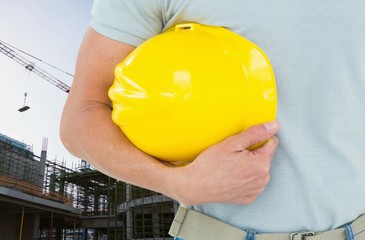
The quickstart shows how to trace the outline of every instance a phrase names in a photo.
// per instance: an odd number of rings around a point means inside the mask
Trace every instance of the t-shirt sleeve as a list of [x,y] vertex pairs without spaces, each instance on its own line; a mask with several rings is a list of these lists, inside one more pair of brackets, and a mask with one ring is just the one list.
[[120,41],[135,46],[137,46],[146,40],[157,34],[161,33],[164,25],[164,15],[162,10],[163,6],[162,0],[95,0],[91,12],[92,18],[90,25],[94,30],[103,35],[114,40]]

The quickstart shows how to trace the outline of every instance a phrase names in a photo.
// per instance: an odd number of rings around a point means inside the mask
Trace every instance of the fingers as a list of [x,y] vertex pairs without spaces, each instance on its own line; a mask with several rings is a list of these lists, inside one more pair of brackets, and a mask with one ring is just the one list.
[[269,139],[260,147],[252,151],[253,154],[260,154],[258,155],[265,154],[269,154],[268,158],[269,157],[272,158],[279,143],[279,141],[277,137],[274,136]]
[[[278,145],[278,140],[274,135],[279,131],[279,125],[276,121],[268,123],[256,125],[236,135],[226,138],[225,140],[206,149],[190,164],[183,168],[177,168],[184,176],[185,182],[191,182],[183,186],[189,186],[189,191],[183,191],[182,195],[180,191],[178,199],[186,204],[191,205],[214,202],[245,204],[249,204],[253,202],[260,193],[264,190],[270,179],[270,174],[271,160]],[[247,148],[258,142],[266,142],[261,146],[252,151]]]
[[227,139],[232,144],[235,146],[236,150],[245,150],[249,148],[251,146],[258,143],[263,142],[271,138],[278,132],[279,128],[279,123],[275,121],[271,122],[270,122],[253,126],[250,128],[246,130]]

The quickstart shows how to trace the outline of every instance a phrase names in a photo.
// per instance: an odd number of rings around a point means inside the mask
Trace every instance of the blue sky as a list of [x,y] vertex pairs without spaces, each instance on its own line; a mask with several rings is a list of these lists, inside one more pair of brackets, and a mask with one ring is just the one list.
[[[16,47],[54,66],[73,74],[78,50],[84,34],[91,18],[90,13],[92,5],[92,0],[60,0],[56,1],[36,0],[2,0],[0,19],[0,40]],[[68,168],[80,161],[68,153],[59,140],[59,123],[63,107],[67,94],[37,75],[27,72],[22,66],[6,56],[0,53],[0,133],[4,134],[32,146],[36,155],[40,155],[43,137],[48,137],[48,159],[67,162]],[[72,82],[72,77],[20,53],[24,57],[32,61],[38,66],[70,86]],[[30,106],[29,110],[23,113],[17,111],[23,104],[25,91],[28,95],[26,105]]]

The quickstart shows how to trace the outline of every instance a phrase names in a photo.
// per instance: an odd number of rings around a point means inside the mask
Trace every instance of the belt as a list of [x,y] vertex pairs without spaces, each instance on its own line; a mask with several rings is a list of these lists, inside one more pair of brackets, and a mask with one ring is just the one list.
[[[169,234],[172,236],[189,240],[245,240],[248,233],[246,231],[220,221],[211,217],[187,208],[183,206],[180,206],[176,214],[170,229]],[[344,227],[322,232],[309,232],[307,231],[291,233],[263,233],[255,234],[255,240],[335,240],[344,240],[348,238],[348,233],[345,227]],[[351,233],[355,236],[357,240],[361,238],[357,237],[365,230],[365,213],[347,226],[351,226]],[[363,239],[365,239],[365,234],[363,234]]]

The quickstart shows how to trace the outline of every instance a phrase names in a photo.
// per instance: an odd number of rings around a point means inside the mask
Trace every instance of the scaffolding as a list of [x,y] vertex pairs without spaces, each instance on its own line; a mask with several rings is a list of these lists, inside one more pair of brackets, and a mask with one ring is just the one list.
[[[60,202],[66,204],[72,204],[72,200],[62,193],[58,191],[54,191],[48,186],[44,184],[44,177],[45,173],[42,167],[42,159],[34,154],[31,146],[25,144],[4,135],[0,133],[0,185],[8,187],[29,194],[51,200]],[[51,164],[48,160],[46,164]]]
[[[84,229],[91,229],[94,233],[94,239],[101,239],[105,238],[110,239],[171,239],[167,233],[174,217],[174,213],[176,209],[176,202],[169,198],[158,193],[142,188],[138,187],[116,180],[90,168],[91,169],[83,169],[64,176],[64,182],[77,186],[77,192],[75,192],[75,207],[82,210],[81,219]],[[98,219],[99,227],[93,228],[89,223],[91,219]]]
[[4,176],[27,182],[27,183],[39,185],[39,178],[38,176],[39,172],[39,159],[34,155],[31,147],[14,139],[13,139],[2,134],[0,134],[0,150],[1,148],[0,157],[0,172],[1,176]]
[[173,219],[178,204],[171,199],[158,193],[119,181],[105,175],[91,167],[84,161],[73,169],[67,168],[64,163],[46,160],[46,145],[42,150],[41,157],[36,156],[33,152],[31,147],[25,144],[4,135],[0,134],[0,185],[53,201],[72,206],[80,211],[79,216],[75,217],[56,215],[52,212],[44,213],[40,220],[38,239],[89,239],[98,240],[109,239],[116,240],[149,239],[173,239],[167,234]]

